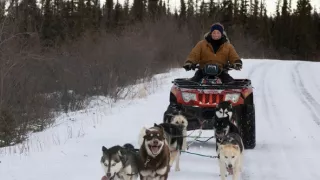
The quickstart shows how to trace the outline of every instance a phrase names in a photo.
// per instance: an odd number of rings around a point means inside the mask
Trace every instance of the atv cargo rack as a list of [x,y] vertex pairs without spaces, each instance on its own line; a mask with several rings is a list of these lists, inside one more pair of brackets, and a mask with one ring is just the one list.
[[171,82],[175,85],[181,88],[200,89],[240,89],[247,88],[251,87],[251,80],[247,79],[235,79],[233,83],[227,84],[217,84],[203,85],[197,82],[195,82],[185,78],[178,78]]

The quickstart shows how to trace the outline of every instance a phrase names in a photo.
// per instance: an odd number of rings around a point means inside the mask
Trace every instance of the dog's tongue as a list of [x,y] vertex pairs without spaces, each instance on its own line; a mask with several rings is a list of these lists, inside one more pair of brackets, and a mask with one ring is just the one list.
[[227,170],[229,174],[229,175],[233,175],[233,168],[228,168],[227,166]]
[[159,148],[158,146],[151,146],[151,150],[153,154],[156,154],[158,152]]
[[103,180],[108,180],[110,179],[106,176],[104,176],[100,179]]

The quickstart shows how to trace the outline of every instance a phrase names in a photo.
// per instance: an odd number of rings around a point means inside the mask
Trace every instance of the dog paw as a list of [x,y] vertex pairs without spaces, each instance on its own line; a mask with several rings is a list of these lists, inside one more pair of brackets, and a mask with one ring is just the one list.
[[175,168],[176,173],[177,172],[180,171],[180,168]]

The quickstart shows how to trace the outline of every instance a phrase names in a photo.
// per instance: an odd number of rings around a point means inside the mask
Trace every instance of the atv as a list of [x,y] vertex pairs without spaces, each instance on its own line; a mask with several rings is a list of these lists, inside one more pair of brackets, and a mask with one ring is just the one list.
[[[204,76],[199,83],[192,81],[188,78],[179,78],[172,81],[173,85],[170,92],[169,102],[170,102],[164,114],[163,122],[170,122],[172,117],[173,116],[179,114],[184,115],[188,121],[187,131],[200,129],[205,130],[213,129],[215,108],[221,101],[229,101],[232,105],[235,112],[236,124],[239,128],[242,136],[245,149],[252,149],[256,146],[255,117],[255,110],[253,92],[253,88],[249,79],[236,79],[231,83],[222,83],[218,75],[223,71],[228,71],[234,69],[230,64],[227,65],[222,68],[215,64],[208,64],[202,69]],[[199,65],[195,65],[191,69],[201,69]]]

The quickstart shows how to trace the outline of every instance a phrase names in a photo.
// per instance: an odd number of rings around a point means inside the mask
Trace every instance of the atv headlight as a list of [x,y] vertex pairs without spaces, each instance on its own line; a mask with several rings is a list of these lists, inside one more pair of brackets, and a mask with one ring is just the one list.
[[188,101],[192,100],[196,101],[196,94],[195,93],[183,92],[182,93],[182,97],[185,102],[190,102]]
[[229,93],[231,94],[226,94],[225,97],[225,101],[233,101],[231,102],[235,103],[239,100],[240,94],[238,93]]

